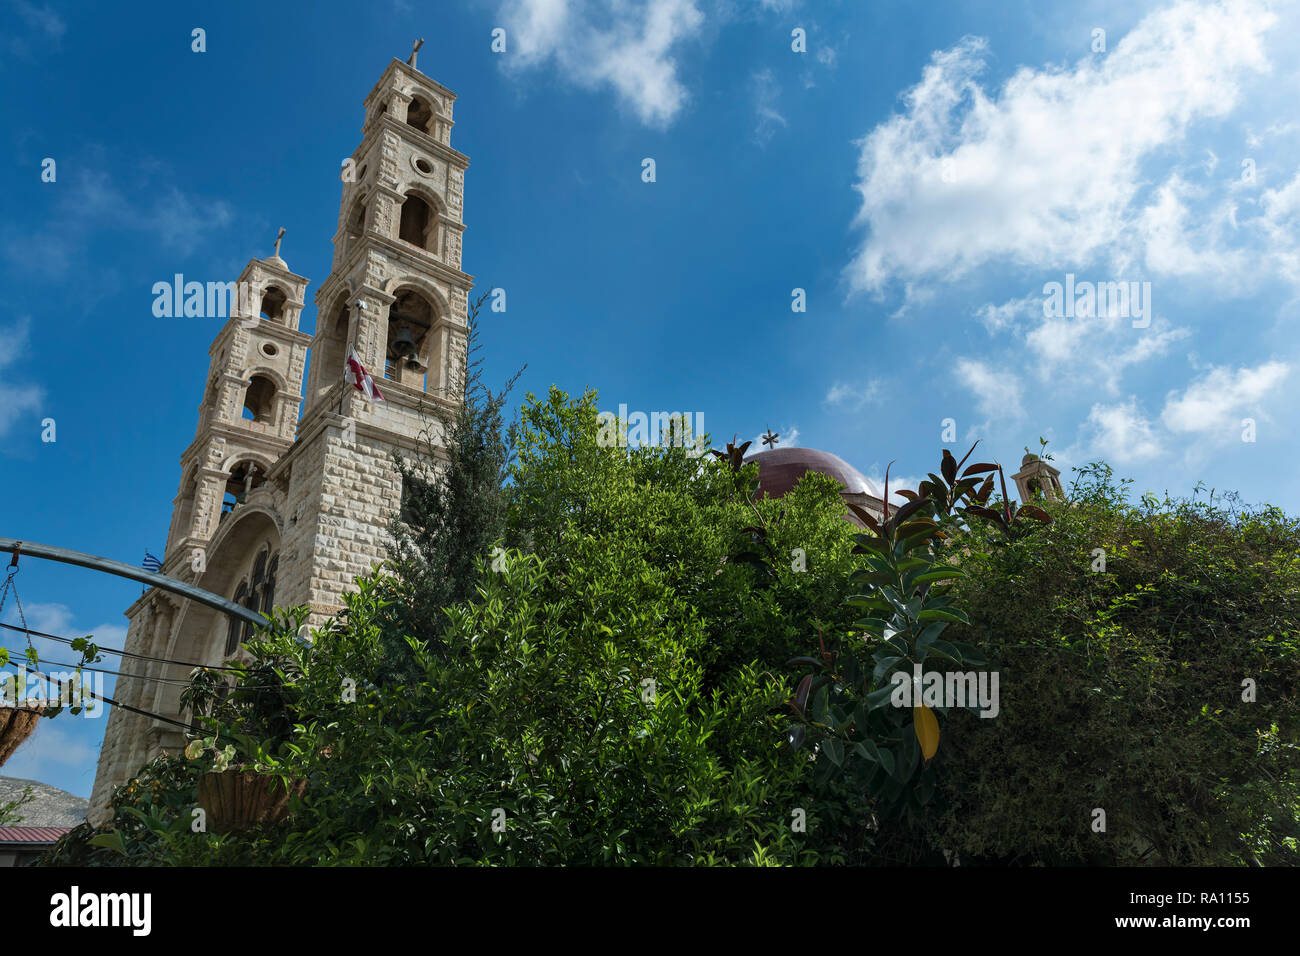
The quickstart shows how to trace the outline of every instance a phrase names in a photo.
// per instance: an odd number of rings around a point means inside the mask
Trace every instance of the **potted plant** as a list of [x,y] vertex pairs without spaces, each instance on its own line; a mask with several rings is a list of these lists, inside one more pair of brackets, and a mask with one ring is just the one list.
[[235,742],[223,744],[216,735],[191,741],[184,753],[189,760],[205,762],[206,770],[199,776],[196,789],[197,804],[206,812],[209,829],[219,835],[256,826],[275,826],[288,818],[291,798],[304,794],[307,784],[306,779],[293,776],[285,765],[270,753],[270,742],[256,743],[246,735],[232,735]]
[[291,741],[294,720],[287,699],[290,691],[276,660],[254,661],[252,665],[232,659],[225,668],[198,668],[191,674],[189,686],[181,695],[181,705],[190,709],[197,725],[207,728],[204,735],[190,741],[184,754],[200,772],[196,787],[197,804],[206,811],[209,830],[219,834],[257,826],[274,826],[287,819],[291,799],[304,793],[308,782],[292,772],[282,757],[297,753]]
[[[97,646],[92,643],[89,636],[72,641],[71,648],[81,652],[81,658],[77,666],[75,679],[71,686],[60,688],[68,697],[26,698],[26,673],[41,674],[37,668],[39,659],[28,635],[28,648],[25,654],[26,661],[14,675],[14,680],[7,683],[0,699],[0,767],[32,733],[41,717],[54,717],[68,704],[73,714],[79,713],[84,706],[84,690],[81,677],[83,666],[98,661],[101,657]],[[11,657],[8,650],[0,647],[0,668],[7,666]]]

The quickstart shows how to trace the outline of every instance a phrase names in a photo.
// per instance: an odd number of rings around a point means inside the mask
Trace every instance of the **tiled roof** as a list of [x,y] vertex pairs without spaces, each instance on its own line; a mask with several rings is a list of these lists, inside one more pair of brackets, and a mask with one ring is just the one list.
[[0,827],[0,844],[42,844],[55,842],[72,829],[67,827],[34,827],[19,826],[15,827]]

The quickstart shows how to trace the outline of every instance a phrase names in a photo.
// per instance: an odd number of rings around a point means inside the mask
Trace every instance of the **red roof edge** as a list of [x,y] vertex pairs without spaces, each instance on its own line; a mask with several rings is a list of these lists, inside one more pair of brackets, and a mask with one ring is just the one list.
[[34,844],[53,843],[70,831],[71,827],[37,827],[16,826],[12,827],[0,827],[0,844]]

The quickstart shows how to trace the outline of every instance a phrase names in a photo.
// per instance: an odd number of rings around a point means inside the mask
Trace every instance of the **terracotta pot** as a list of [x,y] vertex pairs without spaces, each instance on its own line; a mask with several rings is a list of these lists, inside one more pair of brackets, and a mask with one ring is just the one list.
[[32,733],[41,714],[40,709],[36,708],[5,706],[0,708],[0,765],[4,764],[9,757],[28,736]]
[[228,770],[220,773],[210,772],[200,777],[197,787],[197,803],[206,811],[208,828],[213,832],[223,834],[256,826],[273,826],[287,819],[289,799],[306,791],[306,779],[291,779],[287,788],[281,778],[251,770]]

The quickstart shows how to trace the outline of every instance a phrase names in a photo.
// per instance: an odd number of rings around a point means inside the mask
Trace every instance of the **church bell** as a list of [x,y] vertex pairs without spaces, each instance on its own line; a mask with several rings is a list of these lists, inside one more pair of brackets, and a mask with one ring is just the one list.
[[398,330],[392,342],[392,350],[398,356],[410,359],[414,358],[416,354],[416,343],[412,331],[408,325],[401,325]]

